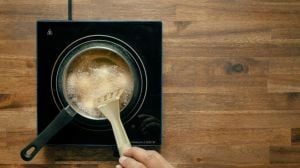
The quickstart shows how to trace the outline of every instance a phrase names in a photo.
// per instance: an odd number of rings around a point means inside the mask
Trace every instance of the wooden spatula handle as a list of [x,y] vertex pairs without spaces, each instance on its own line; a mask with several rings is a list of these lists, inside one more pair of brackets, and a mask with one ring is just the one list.
[[98,107],[99,109],[111,123],[114,135],[117,145],[120,156],[122,156],[125,149],[131,148],[131,145],[126,132],[120,118],[120,114],[119,101],[117,98],[116,100],[108,102],[107,104]]
[[113,130],[114,135],[117,145],[120,156],[122,156],[125,150],[129,148],[131,148],[131,144],[128,138],[127,134],[121,121],[120,117],[119,117],[115,120],[111,121],[111,123]]

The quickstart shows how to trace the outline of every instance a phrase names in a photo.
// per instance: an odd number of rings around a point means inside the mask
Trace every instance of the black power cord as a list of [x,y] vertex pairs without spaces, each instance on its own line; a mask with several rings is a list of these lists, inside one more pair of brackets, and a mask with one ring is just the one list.
[[68,20],[70,20],[71,22],[72,18],[72,0],[68,0]]

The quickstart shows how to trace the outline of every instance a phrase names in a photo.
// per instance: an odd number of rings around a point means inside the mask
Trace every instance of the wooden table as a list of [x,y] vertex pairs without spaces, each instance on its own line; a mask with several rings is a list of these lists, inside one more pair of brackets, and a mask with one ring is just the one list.
[[[277,168],[281,167],[292,168],[300,167],[300,4],[300,0],[243,0],[239,1],[227,0],[118,0],[74,0],[73,19],[81,20],[162,20],[164,25],[164,37],[163,41],[164,53],[164,106],[163,110],[164,124],[163,130],[164,141],[160,152],[177,168],[190,168],[194,167],[207,168]],[[36,127],[36,43],[36,21],[43,19],[67,19],[67,1],[57,0],[34,1],[22,0],[0,0],[0,7],[0,164],[1,168],[23,167],[80,168],[113,167],[117,163],[110,150],[100,148],[50,147],[43,149],[32,162],[25,162],[20,159],[19,154],[20,149],[35,137]]]

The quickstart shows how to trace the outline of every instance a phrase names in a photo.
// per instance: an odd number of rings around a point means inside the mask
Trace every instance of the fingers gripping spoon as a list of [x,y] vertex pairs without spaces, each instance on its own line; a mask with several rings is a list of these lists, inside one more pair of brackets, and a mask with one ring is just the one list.
[[112,127],[114,135],[117,145],[120,156],[122,156],[125,149],[131,148],[131,145],[126,132],[120,118],[120,111],[119,100],[124,90],[123,89],[119,89],[115,91],[110,93],[109,93],[102,97],[96,100],[99,105],[97,108],[98,108],[102,113],[109,121]]

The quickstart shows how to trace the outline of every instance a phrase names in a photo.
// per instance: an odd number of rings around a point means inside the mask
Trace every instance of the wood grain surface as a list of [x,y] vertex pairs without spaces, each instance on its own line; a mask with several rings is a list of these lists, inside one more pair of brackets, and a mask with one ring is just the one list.
[[[163,112],[164,122],[163,133],[164,139],[161,151],[162,155],[178,168],[300,168],[300,21],[300,0],[135,0],[73,0],[73,20],[162,20],[164,25],[163,33],[164,61],[164,89]],[[20,149],[36,136],[36,58],[35,54],[36,20],[63,20],[67,18],[67,0],[0,0],[0,168],[7,168],[113,168],[117,162],[110,149],[79,147],[45,147],[32,162],[23,162],[19,156]]]

